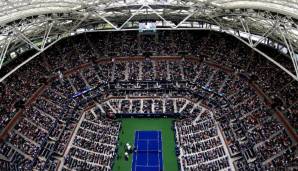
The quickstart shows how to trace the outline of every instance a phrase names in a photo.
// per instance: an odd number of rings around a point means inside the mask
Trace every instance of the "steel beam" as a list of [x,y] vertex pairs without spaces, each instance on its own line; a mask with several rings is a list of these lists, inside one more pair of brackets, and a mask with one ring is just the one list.
[[71,28],[69,32],[73,32],[74,31],[87,19],[88,19],[88,18],[90,15],[90,13],[88,13],[83,17],[82,18],[76,25],[75,25]]
[[154,14],[155,14],[163,21],[168,24],[171,28],[175,28],[177,26],[173,23],[171,23],[162,16],[154,9],[149,5],[147,5],[148,8],[152,10]]
[[121,30],[116,26],[103,16],[101,15],[99,15],[99,17],[111,26],[116,30]]
[[286,68],[277,62],[266,54],[260,50],[252,46],[250,45],[252,44],[247,43],[244,39],[236,35],[231,34],[233,35],[233,36],[245,44],[249,47],[252,48],[252,49],[260,54],[274,64],[280,68],[284,71],[294,79],[297,81],[298,81],[298,79],[297,75],[295,75],[290,71]]
[[[244,39],[240,36],[234,33],[235,34],[230,34],[232,35],[239,40],[245,44],[249,47],[253,49],[253,50],[257,52],[264,57],[274,64],[280,68],[293,78],[298,81],[298,74],[296,75],[294,74],[286,68],[276,61],[260,50],[253,46],[252,40],[249,40],[249,42],[245,41],[245,39]],[[223,28],[227,28],[225,26],[214,19],[215,18],[210,17],[216,24]],[[245,28],[245,23],[241,22],[242,25],[245,30],[245,32],[250,34],[249,36],[250,38],[252,34],[250,32],[246,32],[248,31],[246,27]]]
[[279,22],[277,21],[274,25],[263,34],[261,39],[260,39],[252,45],[254,46],[252,47],[257,47],[257,45],[258,45],[269,36],[275,31],[276,31],[277,27],[279,27]]
[[9,39],[6,44],[3,48],[1,52],[0,61],[0,69],[1,69],[6,56],[7,51],[9,46],[12,39],[13,38],[7,38]]
[[187,16],[179,23],[173,28],[177,28],[181,25],[191,17],[198,12],[196,11],[198,10],[196,10],[192,12]]
[[245,22],[243,18],[240,18],[240,21],[244,31],[249,35],[248,38],[249,43],[252,47],[253,43],[251,37],[251,35],[249,27],[247,24],[246,20]]
[[298,64],[297,57],[295,55],[292,45],[290,41],[285,34],[286,32],[287,34],[286,28],[283,29],[286,31],[282,32],[284,31],[281,31],[281,28],[279,28],[281,34],[283,38],[285,44],[287,48],[289,54],[291,58],[292,62],[293,63],[296,74],[297,77],[298,75]]
[[141,10],[146,6],[144,5],[142,5],[139,9],[128,18],[120,27],[120,28],[117,29],[122,29],[130,20],[131,22],[131,20],[134,16],[139,14]]
[[29,58],[24,61],[19,65],[13,69],[8,73],[0,79],[0,82],[4,81],[4,80],[12,74],[21,67],[36,57],[50,47],[60,40],[62,37],[61,37],[57,39],[53,42],[47,46],[43,49],[38,52]]
[[16,29],[14,29],[14,31],[17,36],[18,37],[30,46],[37,50],[37,51],[41,51],[42,50],[38,47],[32,42],[31,41],[30,39],[26,37],[23,33]]
[[49,23],[49,27],[48,25],[45,30],[45,34],[42,42],[41,49],[44,49],[46,43],[48,39],[50,33],[53,26],[53,23],[51,23],[50,25]]

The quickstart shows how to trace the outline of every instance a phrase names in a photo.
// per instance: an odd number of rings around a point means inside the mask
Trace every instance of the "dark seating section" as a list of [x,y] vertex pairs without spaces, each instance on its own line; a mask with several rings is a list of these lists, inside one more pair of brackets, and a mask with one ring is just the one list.
[[180,155],[180,164],[183,170],[189,170],[191,171],[207,169],[208,170],[214,170],[231,169],[231,163],[228,158],[228,151],[224,149],[223,144],[224,144],[219,136],[220,132],[218,128],[215,124],[215,120],[209,110],[203,109],[189,115],[184,119],[175,122],[175,128],[177,132],[178,137],[177,138],[178,143],[177,143]]
[[118,135],[120,127],[120,123],[113,121],[101,121],[93,118],[94,114],[97,118],[97,114],[87,113],[84,119],[81,123],[68,153],[65,159],[64,166],[65,169],[86,169],[107,170],[111,170],[112,162],[115,156],[115,152],[117,143]]

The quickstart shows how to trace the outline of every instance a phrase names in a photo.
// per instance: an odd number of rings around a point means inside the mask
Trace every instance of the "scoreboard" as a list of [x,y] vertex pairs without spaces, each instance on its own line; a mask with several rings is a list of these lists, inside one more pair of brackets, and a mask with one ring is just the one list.
[[156,30],[156,22],[139,22],[139,32],[155,32]]

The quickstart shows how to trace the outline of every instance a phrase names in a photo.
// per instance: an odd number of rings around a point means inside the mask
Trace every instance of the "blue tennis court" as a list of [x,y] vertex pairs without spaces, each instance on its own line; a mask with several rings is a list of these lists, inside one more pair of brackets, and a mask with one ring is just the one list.
[[161,131],[136,131],[135,134],[135,141],[134,145],[135,149],[133,153],[132,170],[133,171],[163,171],[162,147],[161,135]]

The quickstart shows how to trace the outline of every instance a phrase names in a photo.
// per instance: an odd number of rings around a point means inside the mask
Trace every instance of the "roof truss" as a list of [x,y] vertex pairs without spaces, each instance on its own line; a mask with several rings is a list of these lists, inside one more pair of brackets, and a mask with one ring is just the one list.
[[[266,9],[265,7],[269,2],[265,0],[256,1],[252,1],[246,6],[253,6],[252,4],[261,2],[264,6],[261,10],[260,8],[252,9],[243,7],[244,0],[145,0],[115,0],[111,1],[99,0],[59,0],[50,0],[39,2],[39,0],[31,1],[33,0],[22,1],[19,6],[15,1],[9,0],[3,4],[11,7],[0,11],[0,29],[1,33],[0,42],[0,69],[5,62],[10,58],[9,54],[12,52],[21,52],[33,48],[39,53],[43,52],[48,46],[64,37],[84,32],[105,31],[115,31],[136,30],[133,24],[139,20],[150,19],[163,22],[161,26],[156,29],[163,30],[207,29],[225,32],[231,34],[275,64],[295,79],[298,80],[298,58],[295,52],[298,52],[298,30],[297,21],[298,17],[290,13],[292,10],[298,10],[298,6],[294,0],[281,1],[271,1],[272,8],[278,6],[284,6],[280,9]],[[258,44],[268,42],[275,48],[276,44],[283,45],[292,61],[294,70],[289,70],[277,62],[257,48]],[[254,35],[258,35],[261,39],[253,40]],[[13,72],[11,72],[0,80],[1,82]],[[193,23],[205,23],[201,26],[197,26]],[[22,17],[16,18],[20,12]],[[235,6],[232,9],[228,4]],[[289,11],[283,12],[284,8]],[[52,10],[52,12],[47,12],[47,10]],[[9,16],[12,21],[8,20]],[[0,3],[0,7],[4,5]],[[29,8],[33,6],[37,8]],[[11,17],[12,13],[15,17]],[[245,39],[242,35],[246,35]]]

